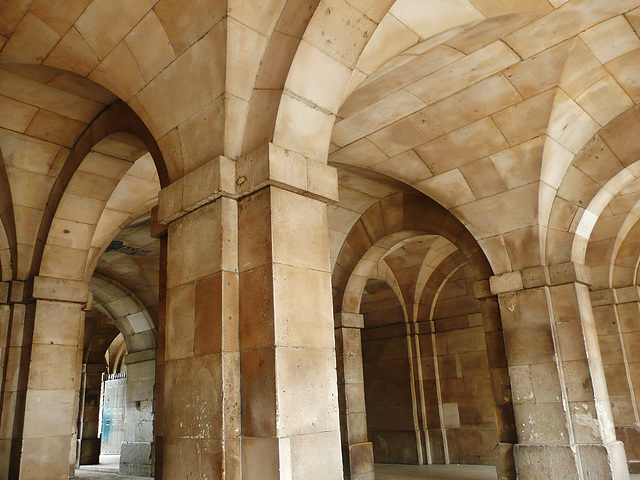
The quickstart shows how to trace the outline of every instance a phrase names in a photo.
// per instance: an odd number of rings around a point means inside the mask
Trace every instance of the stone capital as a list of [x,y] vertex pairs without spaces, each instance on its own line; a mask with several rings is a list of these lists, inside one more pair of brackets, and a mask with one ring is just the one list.
[[235,161],[222,156],[217,157],[164,188],[160,192],[158,198],[157,221],[158,227],[153,230],[151,235],[163,235],[163,228],[159,225],[167,225],[188,213],[221,197],[237,199],[247,196],[267,186],[276,186],[330,204],[338,201],[338,190],[337,169],[271,143],[268,143]]
[[148,349],[146,350],[140,350],[142,351],[128,353],[124,358],[125,364],[129,365],[144,362],[155,360],[156,356],[156,349]]
[[547,266],[538,266],[525,269],[493,276],[489,279],[490,285],[490,290],[493,295],[515,292],[521,290],[537,288],[544,286],[554,286],[572,283],[577,283],[589,286],[591,283],[591,276],[590,267],[571,261]]
[[640,302],[640,287],[636,286],[627,286],[629,287],[611,288],[601,289],[590,292],[591,302],[595,306]]
[[92,298],[88,283],[80,281],[40,276],[36,276],[33,280],[33,287],[31,295],[35,299],[59,301],[83,304],[84,306],[88,306],[91,302]]
[[337,172],[335,168],[279,146],[271,142],[237,160],[236,170],[236,191],[239,196],[245,196],[268,185],[277,186],[284,189],[328,203],[335,203],[338,199],[338,189]]
[[356,328],[360,329],[364,328],[364,316],[361,314],[340,312],[335,314],[334,318],[335,328]]
[[158,208],[157,219],[160,224],[166,225],[190,212],[223,196],[234,197],[236,192],[235,187],[235,175],[236,165],[234,161],[222,156],[220,156],[208,162],[162,189],[158,196]]

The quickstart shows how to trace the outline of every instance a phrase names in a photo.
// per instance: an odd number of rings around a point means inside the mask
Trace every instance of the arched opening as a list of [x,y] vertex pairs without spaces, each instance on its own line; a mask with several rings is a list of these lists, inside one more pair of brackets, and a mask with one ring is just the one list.
[[365,286],[360,310],[364,317],[364,327],[362,331],[362,350],[367,429],[367,435],[373,444],[374,457],[378,463],[418,464],[418,448],[413,408],[414,404],[411,386],[412,381],[409,346],[407,341],[405,315],[400,301],[390,286],[383,280],[369,279]]
[[[336,336],[339,372],[344,368],[340,392],[343,396],[343,445],[348,446],[344,461],[347,468],[363,468],[358,457],[369,443],[375,463],[426,465],[470,465],[470,474],[490,478],[498,473],[504,475],[513,471],[513,458],[506,445],[515,443],[515,430],[505,350],[496,298],[486,291],[490,272],[486,258],[473,239],[453,216],[436,203],[413,191],[392,195],[369,207],[353,225],[337,258],[334,273],[334,304],[339,310],[336,316]],[[360,358],[363,372],[360,381],[357,362]],[[377,465],[378,471],[384,475],[388,466]],[[364,401],[358,400],[359,387]]]
[[[74,474],[77,450],[80,463],[95,457],[99,422],[95,418],[101,373],[108,373],[105,351],[119,330],[126,344],[113,359],[117,369],[127,369],[131,387],[126,402],[132,411],[124,425],[136,426],[124,431],[124,443],[136,444],[130,449],[138,451],[147,442],[146,464],[133,473],[148,475],[153,474],[153,400],[159,296],[159,243],[143,251],[150,254],[131,265],[109,261],[109,247],[116,236],[133,223],[126,243],[146,245],[139,230],[146,231],[146,243],[158,242],[149,236],[149,212],[156,203],[159,189],[169,180],[162,156],[151,134],[134,112],[106,89],[89,80],[63,70],[35,65],[3,65],[0,69],[2,92],[10,106],[0,132],[2,146],[4,197],[10,193],[15,221],[15,236],[8,221],[12,213],[3,199],[0,216],[7,234],[1,245],[4,269],[13,269],[15,281],[21,282],[23,294],[14,298],[27,307],[14,307],[12,315],[21,312],[19,322],[13,321],[7,343],[23,327],[23,343],[17,348],[7,348],[4,363],[7,373],[3,378],[3,411],[9,412],[11,422],[4,425],[7,455],[0,476],[14,477],[26,469],[39,469],[39,451],[48,451],[47,475],[59,477]],[[112,278],[111,284],[126,293],[120,295],[120,306],[91,292],[94,273]],[[39,418],[48,411],[56,412],[47,428],[38,427]],[[18,253],[12,263],[4,261],[14,249]]]

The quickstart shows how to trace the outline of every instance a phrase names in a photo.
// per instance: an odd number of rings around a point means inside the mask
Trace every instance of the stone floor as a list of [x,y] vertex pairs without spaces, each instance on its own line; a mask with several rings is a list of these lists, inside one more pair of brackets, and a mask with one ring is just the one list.
[[497,477],[495,468],[490,466],[460,465],[436,465],[424,466],[376,464],[375,468],[376,472],[376,480],[408,480],[412,479],[427,480],[438,480],[442,479],[455,480],[495,480]]
[[91,465],[83,466],[76,470],[76,479],[81,480],[154,480],[147,477],[126,476],[118,474],[119,462],[119,455],[100,455],[100,465]]
[[[496,480],[495,468],[483,466],[463,465],[442,465],[420,466],[376,464],[376,480]],[[108,455],[110,456],[101,456],[101,465],[80,467],[76,472],[76,479],[81,480],[152,480],[147,477],[119,476],[117,472],[119,456]],[[631,475],[630,480],[640,480],[640,475]]]

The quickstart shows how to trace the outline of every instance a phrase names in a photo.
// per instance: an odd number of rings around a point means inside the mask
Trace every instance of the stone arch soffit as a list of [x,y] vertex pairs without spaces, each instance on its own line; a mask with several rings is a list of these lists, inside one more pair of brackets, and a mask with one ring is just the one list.
[[415,322],[424,317],[424,307],[428,305],[429,311],[433,307],[437,293],[453,270],[458,270],[460,265],[468,265],[468,261],[461,254],[457,249],[447,257],[443,259],[437,267],[431,271],[431,275],[421,290],[421,295],[416,297],[414,312]]
[[393,194],[368,208],[353,225],[344,242],[337,257],[336,264],[346,273],[346,277],[334,269],[333,282],[334,288],[344,291],[348,278],[369,249],[381,241],[396,244],[399,236],[401,240],[417,235],[438,235],[452,243],[468,260],[479,280],[489,278],[493,273],[488,259],[475,239],[457,218],[438,203],[416,191],[410,191]]
[[[146,215],[150,215],[146,204],[144,205],[136,211],[130,215],[123,221],[115,226],[115,228],[109,230],[93,245],[86,263],[84,274],[84,278],[88,280],[93,276],[95,271],[102,256],[104,254],[111,243],[122,231],[142,217]],[[102,216],[100,222],[102,221]],[[100,223],[98,225],[100,228]]]
[[640,259],[640,219],[637,214],[640,203],[639,201],[634,208],[625,219],[615,240],[611,257],[612,260],[609,267],[609,288],[617,288],[629,286],[637,284],[638,270]]
[[442,292],[448,283],[455,274],[463,268],[468,265],[468,262],[464,262],[451,269],[440,284],[437,289],[432,300],[429,312],[429,320],[432,321],[434,317],[437,303]]
[[[38,239],[47,239],[36,244],[32,266],[33,274],[82,280],[94,231],[114,191],[133,165],[148,152],[153,160],[161,187],[168,181],[165,168],[163,175],[158,168],[157,158],[148,147],[150,141],[159,155],[158,148],[150,134],[145,136],[143,130],[144,126],[127,105],[118,101],[99,116],[79,139],[64,165],[53,189],[39,232]],[[69,243],[71,247],[67,259],[75,264],[61,265],[54,260],[60,248],[68,248]],[[75,197],[81,197],[88,200],[89,205],[82,212],[70,207]],[[68,239],[58,240],[53,239],[54,227],[60,227],[64,233],[70,235]],[[73,232],[62,224],[70,221],[77,232]],[[101,179],[100,190],[92,182],[97,178]],[[138,134],[142,134],[147,141],[142,140]],[[83,256],[80,251],[87,252]]]
[[619,194],[622,189],[638,178],[640,178],[640,160],[620,169],[613,175],[608,180],[597,192],[591,199],[586,209],[582,212],[573,236],[571,247],[571,260],[578,263],[585,263],[586,252],[593,230],[601,214],[615,196]]
[[[117,336],[121,334],[121,333],[114,324],[113,329],[105,329],[100,332],[97,328],[92,331],[88,332],[86,326],[89,321],[96,322],[96,327],[100,324],[97,316],[92,318],[87,316],[85,319],[85,335],[90,332],[91,338],[89,342],[87,342],[87,338],[85,338],[83,357],[83,363],[95,363],[91,360],[104,357],[107,351]],[[97,315],[102,315],[112,322],[112,318],[103,312],[104,311],[97,310]],[[96,340],[104,340],[101,342]]]
[[414,307],[413,309],[414,321],[417,319],[418,307],[425,288],[435,272],[442,263],[449,257],[457,252],[457,247],[443,237],[439,237],[432,247],[427,253],[421,265],[416,282],[416,287],[413,300]]
[[404,319],[408,318],[407,308],[405,300],[398,282],[392,270],[384,260],[384,256],[388,254],[397,244],[402,243],[404,239],[411,239],[414,235],[410,232],[401,232],[394,238],[390,237],[382,240],[379,244],[372,247],[359,262],[354,271],[349,278],[346,285],[343,298],[340,306],[342,312],[347,313],[359,313],[360,311],[362,297],[368,280],[375,279],[385,282],[393,291],[397,297],[403,310]]
[[[375,35],[378,25],[385,21],[385,17],[392,16],[405,27],[421,16],[412,15],[410,5],[420,9],[429,9],[429,23],[427,27],[413,26],[418,33],[406,27],[416,37],[413,42],[400,46],[400,50],[385,53],[384,63],[421,40],[440,42],[447,40],[447,31],[454,35],[464,30],[461,26],[473,26],[485,20],[515,13],[523,9],[519,6],[505,2],[484,15],[479,8],[472,7],[475,13],[468,15],[456,15],[452,9],[436,8],[447,3],[443,0],[437,0],[429,2],[415,2],[380,0],[368,3],[359,9],[346,0],[338,0],[329,7],[323,4],[319,6],[310,22],[298,47],[282,94],[278,101],[273,138],[274,143],[312,158],[321,160],[327,157],[335,115],[346,98],[367,76],[359,67],[358,62],[369,42]],[[335,20],[338,15],[342,21]]]
[[[613,233],[605,237],[598,233],[599,228],[610,229],[610,225],[602,225],[601,221],[606,219],[600,216],[594,227],[593,233],[588,242],[585,258],[585,264],[591,268],[591,278],[594,288],[616,288],[633,285],[637,275],[638,253],[640,249],[640,199],[625,213],[622,219],[616,222],[617,228]],[[615,221],[615,217],[621,215],[614,215],[612,211],[608,220]]]
[[[640,133],[637,112],[638,108],[631,99],[608,103],[617,105],[609,111],[585,110],[579,105],[578,99],[564,92],[571,89],[566,85],[575,79],[574,69],[587,48],[580,39],[576,39],[565,65],[563,74],[553,107],[544,144],[540,176],[541,180],[538,201],[538,221],[541,227],[542,262],[565,261],[574,256],[574,248],[567,252],[566,258],[550,259],[550,235],[555,226],[550,223],[558,207],[557,199],[562,197],[563,188],[565,197],[571,183],[581,184],[583,192],[599,191],[600,198],[588,197],[587,202],[592,201],[591,209],[601,200],[604,194],[596,185],[604,185],[609,182],[613,185],[618,174],[626,170],[632,174],[636,171],[630,165],[638,159],[638,147],[629,146],[629,138],[636,138]],[[594,88],[601,84],[601,98],[610,98],[615,90],[620,90],[617,79],[607,72]],[[583,121],[567,122],[569,117],[575,118],[578,112]],[[640,80],[635,74],[626,81],[636,83]],[[590,222],[588,213],[582,225],[583,230]],[[584,206],[573,200],[568,200],[581,210]],[[614,45],[617,37],[611,36],[607,41]],[[621,138],[620,132],[624,132],[625,140]],[[635,56],[627,63],[633,64]],[[579,210],[577,216],[583,214]]]
[[13,280],[16,276],[17,256],[17,246],[16,229],[12,196],[1,147],[0,144],[0,280],[4,282]]
[[120,283],[104,275],[95,273],[90,282],[90,286],[96,307],[113,321],[124,336],[128,351],[132,353],[156,348],[157,338],[156,326],[150,314],[140,299]]

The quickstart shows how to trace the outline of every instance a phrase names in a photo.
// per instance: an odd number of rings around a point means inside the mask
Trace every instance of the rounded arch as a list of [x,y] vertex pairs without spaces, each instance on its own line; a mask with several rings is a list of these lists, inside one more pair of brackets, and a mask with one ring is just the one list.
[[[41,224],[39,237],[47,240],[38,242],[34,255],[32,269],[42,275],[88,281],[91,276],[96,260],[96,254],[105,249],[109,242],[127,222],[136,217],[141,208],[157,197],[157,193],[162,186],[166,186],[169,180],[162,156],[154,139],[141,121],[127,105],[117,101],[95,120],[79,139],[61,170],[48,203],[46,214]],[[57,262],[60,251],[65,249],[69,254],[64,257],[64,266]],[[154,178],[149,178],[149,165],[155,165]],[[136,200],[131,202],[132,195]]]
[[[91,267],[95,266],[97,254],[102,251],[121,229],[139,213],[140,209],[155,201],[160,187],[149,156],[145,154],[144,146],[134,137],[127,134],[124,140],[121,134],[114,134],[99,141],[87,155],[76,171],[69,183],[52,218],[46,242],[43,248],[40,275],[88,281],[92,273]],[[127,140],[126,147],[117,156],[111,147],[122,143]],[[110,151],[112,155],[104,154]]]
[[124,286],[115,280],[98,273],[95,273],[90,282],[90,287],[93,294],[95,307],[113,321],[124,337],[129,353],[139,352],[154,349],[156,345],[156,324],[141,300]]
[[383,251],[379,249],[371,249],[375,246],[391,246],[402,240],[419,234],[426,235],[439,235],[457,247],[471,265],[479,280],[489,278],[493,273],[489,261],[477,242],[461,222],[441,205],[418,192],[409,191],[395,194],[372,206],[355,222],[345,240],[338,255],[333,274],[334,304],[338,309],[343,305],[348,283],[360,261],[371,250],[370,256],[382,256]]

